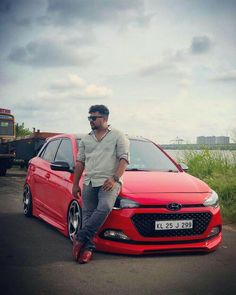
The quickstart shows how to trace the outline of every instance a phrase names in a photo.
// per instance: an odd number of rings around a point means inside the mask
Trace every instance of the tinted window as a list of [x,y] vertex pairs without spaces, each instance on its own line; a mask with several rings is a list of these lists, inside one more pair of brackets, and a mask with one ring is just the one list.
[[130,163],[127,168],[127,170],[137,169],[138,170],[164,171],[178,171],[177,167],[176,167],[170,159],[156,146],[151,142],[139,140],[130,140]]
[[10,136],[14,135],[14,124],[13,120],[3,120],[1,121],[0,119],[0,135],[5,136]]
[[74,166],[73,151],[72,144],[70,139],[63,139],[60,145],[55,158],[55,161],[61,161],[69,163],[70,167],[72,168]]
[[49,142],[42,153],[41,156],[43,159],[49,162],[53,162],[60,142],[60,139],[56,140],[54,140]]

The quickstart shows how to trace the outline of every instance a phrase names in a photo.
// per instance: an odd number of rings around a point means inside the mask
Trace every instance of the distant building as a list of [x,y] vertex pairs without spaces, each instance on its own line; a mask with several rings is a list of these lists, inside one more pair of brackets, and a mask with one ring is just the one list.
[[225,136],[218,136],[220,137],[216,137],[216,144],[229,144],[230,140],[230,138]]
[[205,137],[204,136],[201,136],[197,137],[197,144],[205,144]]
[[225,136],[217,136],[219,137],[213,136],[200,136],[198,137],[197,138],[197,144],[204,144],[208,145],[219,144],[229,144],[230,140],[230,138]]

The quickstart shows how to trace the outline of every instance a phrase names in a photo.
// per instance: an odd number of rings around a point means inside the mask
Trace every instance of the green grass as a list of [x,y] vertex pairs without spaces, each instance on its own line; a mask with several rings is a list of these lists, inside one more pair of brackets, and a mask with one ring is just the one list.
[[223,218],[224,222],[236,222],[236,152],[233,151],[226,153],[218,151],[211,151],[205,148],[201,149],[203,150],[197,151],[193,151],[191,150],[185,151],[184,155],[177,162],[184,162],[189,168],[188,173],[199,178],[205,182],[214,190],[218,193],[220,200],[221,211]]

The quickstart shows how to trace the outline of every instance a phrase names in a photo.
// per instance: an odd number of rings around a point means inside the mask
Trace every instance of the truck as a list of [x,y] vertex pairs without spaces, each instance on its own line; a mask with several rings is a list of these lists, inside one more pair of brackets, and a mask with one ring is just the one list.
[[9,109],[0,108],[0,176],[5,176],[8,168],[9,170],[15,162],[20,163],[20,167],[27,167],[30,159],[37,155],[38,151],[49,137],[60,134],[61,133],[47,132],[40,132],[40,130],[35,131],[34,127],[32,134],[27,136],[21,137],[16,137],[15,121],[14,117]]
[[11,168],[15,155],[14,151],[10,145],[9,144],[10,141],[15,139],[15,121],[14,117],[11,113],[11,110],[2,108],[0,108],[0,176],[5,176],[6,174],[7,169]]
[[40,132],[40,130],[35,131],[35,129],[34,129],[32,134],[23,137],[19,137],[14,140],[8,143],[10,151],[14,151],[15,157],[15,162],[17,162],[20,164],[21,168],[28,167],[28,163],[31,158],[35,157],[47,139],[53,136],[60,134],[61,133],[47,132]]

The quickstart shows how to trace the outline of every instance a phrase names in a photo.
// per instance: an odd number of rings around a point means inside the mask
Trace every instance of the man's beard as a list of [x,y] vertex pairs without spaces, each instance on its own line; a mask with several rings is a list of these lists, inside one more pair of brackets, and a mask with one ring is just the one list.
[[94,125],[91,125],[91,129],[94,130],[96,130],[98,127]]

